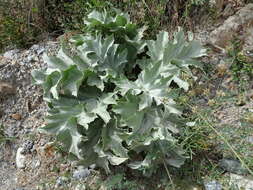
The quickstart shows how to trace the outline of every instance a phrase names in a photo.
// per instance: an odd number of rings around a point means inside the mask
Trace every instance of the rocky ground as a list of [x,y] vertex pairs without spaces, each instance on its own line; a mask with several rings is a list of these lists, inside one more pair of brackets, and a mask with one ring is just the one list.
[[[69,162],[63,152],[56,150],[55,145],[48,136],[37,133],[37,129],[44,124],[44,118],[47,111],[47,107],[43,101],[43,91],[32,83],[31,71],[40,68],[46,68],[46,63],[42,60],[43,53],[52,54],[56,54],[60,43],[56,41],[49,41],[49,42],[33,45],[30,49],[24,50],[14,49],[3,54],[0,58],[0,99],[1,121],[0,140],[7,138],[5,142],[0,145],[0,190],[20,190],[49,189],[61,189],[62,186],[68,189],[74,189],[76,186],[81,188],[82,184],[76,184],[74,180],[80,180],[88,177],[93,171],[94,167],[89,168],[75,167],[75,162]],[[73,178],[71,184],[69,176]]]
[[[7,52],[0,56],[0,122],[2,130],[0,128],[0,141],[6,137],[10,138],[0,145],[0,188],[1,190],[70,189],[80,190],[85,189],[84,184],[89,187],[93,185],[94,181],[98,178],[99,174],[94,167],[88,168],[76,167],[75,162],[70,162],[65,155],[56,144],[52,143],[51,137],[40,134],[36,131],[44,122],[44,117],[48,108],[43,102],[42,89],[32,84],[31,71],[38,68],[45,68],[46,66],[42,59],[43,53],[55,54],[60,44],[56,41],[49,41],[49,42],[33,45],[30,49],[24,50],[15,49]],[[236,34],[244,42],[242,50],[248,58],[253,60],[253,4],[249,4],[228,18],[217,27],[210,27],[209,30],[205,29],[201,29],[196,33],[196,37],[205,45],[210,49],[209,54],[203,61],[214,69],[212,78],[198,84],[200,92],[192,91],[193,96],[203,95],[197,101],[201,102],[198,107],[201,109],[211,110],[212,117],[216,123],[217,131],[225,137],[242,157],[246,159],[247,164],[253,166],[253,129],[252,125],[253,121],[253,102],[250,81],[248,86],[245,100],[240,103],[235,95],[238,93],[234,84],[228,71],[231,64],[226,54],[226,49]],[[220,162],[223,169],[223,174],[228,176],[230,180],[230,184],[234,183],[247,190],[253,187],[253,181],[248,173],[240,164],[236,159],[228,158],[234,156],[226,144],[220,140],[217,134],[212,133],[214,141],[218,142],[223,159]],[[222,183],[216,177],[207,179],[205,186],[205,190],[222,190]],[[96,189],[105,189],[101,186]]]
[[10,142],[5,144],[5,146],[0,148],[0,179],[0,189],[14,189],[18,187],[22,180],[18,174],[20,170],[24,169],[28,166],[34,169],[40,165],[40,161],[35,159],[34,159],[32,163],[27,163],[27,157],[31,156],[37,151],[36,148],[43,145],[47,142],[39,142],[36,138],[38,144],[36,144],[34,135],[37,128],[43,124],[43,119],[46,112],[46,106],[42,100],[42,90],[33,85],[31,81],[31,71],[38,68],[42,68],[46,66],[42,59],[42,54],[46,51],[54,51],[57,47],[57,43],[53,42],[49,42],[45,44],[35,45],[27,50],[12,50],[7,52],[1,57],[0,72],[0,77],[1,81],[0,85],[1,101],[1,123],[4,131],[4,135],[10,137],[15,137]]

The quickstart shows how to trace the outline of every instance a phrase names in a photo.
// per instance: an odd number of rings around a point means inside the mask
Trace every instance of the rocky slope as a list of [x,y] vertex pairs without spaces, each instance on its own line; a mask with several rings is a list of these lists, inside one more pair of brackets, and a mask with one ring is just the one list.
[[[43,103],[42,90],[32,84],[31,71],[38,68],[45,68],[46,66],[42,59],[43,53],[55,54],[59,46],[58,42],[50,41],[50,42],[33,45],[30,49],[24,50],[12,50],[5,53],[0,57],[0,123],[4,133],[4,137],[15,137],[0,145],[0,189],[6,190],[61,189],[84,189],[83,184],[90,186],[96,178],[98,172],[94,171],[94,167],[88,168],[76,167],[74,162],[68,161],[65,154],[61,151],[57,145],[50,142],[52,138],[38,133],[36,129],[44,123],[44,119],[47,109],[46,105]],[[206,109],[208,108],[212,109],[212,113],[217,122],[217,129],[222,133],[226,134],[225,126],[230,125],[229,132],[226,137],[231,137],[230,141],[236,143],[235,146],[238,150],[247,147],[246,151],[240,152],[243,156],[248,157],[253,154],[252,136],[253,132],[252,126],[242,126],[241,120],[244,115],[252,112],[253,106],[253,100],[249,92],[247,101],[243,105],[239,107],[234,102],[221,100],[218,106],[217,101],[224,93],[233,94],[237,93],[236,88],[231,81],[231,76],[228,71],[231,64],[227,59],[226,50],[235,36],[239,37],[243,43],[242,51],[249,60],[253,59],[253,34],[252,30],[253,16],[253,4],[249,4],[223,22],[214,30],[210,31],[203,29],[196,34],[197,38],[205,45],[211,49],[209,55],[203,61],[213,67],[215,75],[205,84],[199,84],[201,94],[209,94],[200,98],[200,108]],[[252,180],[244,177],[237,173],[226,165],[224,170],[230,175],[231,183],[234,181],[247,189],[252,188]],[[217,190],[221,189],[221,184],[216,181],[206,182],[205,190]],[[220,145],[223,156],[227,155],[224,143],[221,142]],[[248,92],[252,91],[250,84],[247,88]],[[209,93],[203,89],[209,87]],[[197,91],[192,94],[198,96]],[[217,137],[216,142],[221,141]],[[226,164],[228,160],[222,161]]]

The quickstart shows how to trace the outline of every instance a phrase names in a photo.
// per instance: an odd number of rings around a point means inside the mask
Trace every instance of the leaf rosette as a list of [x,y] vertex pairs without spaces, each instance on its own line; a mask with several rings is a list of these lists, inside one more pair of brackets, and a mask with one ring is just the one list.
[[[158,34],[156,40],[142,40],[144,30],[131,23],[127,15],[117,11],[113,17],[106,12],[100,13],[94,10],[85,21],[89,32],[84,35],[75,36],[70,42],[74,42],[74,52],[70,52],[68,47],[62,47],[56,56],[44,56],[44,60],[47,64],[47,69],[33,71],[32,75],[35,83],[42,86],[44,93],[44,100],[48,102],[49,108],[46,125],[40,128],[40,131],[56,135],[57,139],[67,151],[79,158],[81,164],[88,166],[95,163],[110,173],[110,165],[118,165],[126,162],[131,168],[142,170],[145,174],[163,163],[179,168],[184,162],[186,156],[176,137],[184,125],[181,118],[181,112],[171,94],[171,85],[172,81],[184,90],[188,90],[189,84],[181,78],[182,73],[188,73],[192,76],[190,66],[201,67],[196,59],[206,54],[200,43],[192,40],[187,41],[183,31],[179,30],[174,36],[173,40],[169,40],[168,33],[163,31]],[[136,160],[134,155],[142,155],[142,159]]]

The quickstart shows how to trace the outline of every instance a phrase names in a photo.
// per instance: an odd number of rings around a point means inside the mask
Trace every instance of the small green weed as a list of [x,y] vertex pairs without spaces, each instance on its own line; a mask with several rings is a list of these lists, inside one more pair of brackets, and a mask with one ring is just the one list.
[[242,44],[241,40],[236,39],[232,42],[232,46],[231,46],[228,51],[228,55],[232,58],[231,70],[234,81],[238,83],[240,92],[244,92],[247,89],[248,81],[253,78],[253,66],[252,62],[249,62],[244,54],[243,55],[242,48]]

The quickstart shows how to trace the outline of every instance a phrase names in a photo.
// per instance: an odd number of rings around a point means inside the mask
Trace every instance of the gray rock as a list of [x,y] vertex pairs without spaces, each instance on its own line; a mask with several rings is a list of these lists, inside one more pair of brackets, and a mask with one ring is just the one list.
[[[1,118],[1,123],[3,123],[5,127],[5,132],[6,136],[15,136],[20,140],[34,134],[35,130],[44,123],[44,117],[47,111],[47,106],[42,98],[43,92],[41,88],[33,84],[31,78],[31,70],[44,68],[48,65],[42,60],[42,53],[38,56],[39,51],[43,51],[42,47],[51,55],[56,55],[58,47],[58,42],[46,42],[34,48],[35,50],[30,49],[26,50],[14,50],[1,54],[6,56],[0,58],[0,89],[1,109],[4,113]],[[1,161],[0,166],[0,190],[6,190],[8,189],[13,190],[17,188],[18,172],[19,168],[25,168],[25,170],[29,163],[29,169],[33,170],[35,175],[41,172],[36,168],[40,168],[41,163],[38,160],[37,155],[25,155],[20,152],[17,152],[17,149],[22,146],[16,143],[21,141],[11,141],[10,146],[0,148],[0,157]],[[36,150],[35,146],[31,149],[31,144],[29,143],[25,145],[26,147],[24,152],[34,152],[40,149],[39,143],[43,141],[48,142],[48,138],[43,138],[38,141],[34,141],[36,143]],[[18,113],[23,116],[21,120],[15,120],[10,116],[15,113]],[[28,64],[27,57],[32,55],[36,58]],[[28,181],[31,181],[32,175],[26,175]],[[60,189],[59,188],[50,187],[42,189]],[[35,187],[38,182],[34,182]],[[8,82],[8,84],[2,83],[1,82]]]
[[87,178],[90,174],[91,173],[89,169],[87,168],[82,167],[78,167],[78,169],[74,171],[73,176],[73,178],[78,179],[78,180]]
[[222,13],[223,16],[226,17],[230,16],[234,14],[234,8],[232,4],[230,3],[228,3]]
[[219,182],[215,181],[212,181],[208,182],[204,184],[205,190],[222,190],[222,186]]
[[244,45],[243,50],[248,51],[249,51],[253,50],[253,28],[251,24],[253,21],[253,4],[251,3],[240,9],[235,15],[231,16],[219,27],[210,33],[210,41],[214,46],[218,46],[219,47],[224,48],[229,45],[234,38],[234,36],[236,36],[241,37],[239,38],[243,40]]
[[36,44],[34,45],[29,49],[32,51],[33,51],[38,55],[42,54],[45,50],[45,48],[40,45]]
[[17,168],[22,169],[24,169],[26,165],[25,161],[26,163],[26,156],[22,154],[23,148],[21,147],[19,148],[18,149],[16,155],[16,164]]
[[37,52],[38,55],[42,54],[45,50],[45,48],[41,47],[43,48],[38,49]]
[[246,141],[252,144],[253,144],[253,136],[250,136],[246,138]]
[[18,49],[14,49],[9,51],[8,51],[3,54],[3,58],[4,57],[8,59],[12,59],[10,60],[17,58],[17,55],[16,54],[20,51]]
[[57,187],[64,186],[68,183],[69,180],[67,179],[69,178],[63,177],[62,176],[57,178],[55,186]]
[[22,147],[23,147],[21,154],[22,152],[22,154],[26,154],[31,153],[32,148],[33,150],[34,142],[29,140],[25,142]]
[[244,168],[238,160],[227,158],[223,158],[225,159],[220,160],[219,164],[221,168],[222,168],[226,171],[233,173],[240,174],[246,174],[248,173],[247,169]]
[[27,61],[30,62],[34,60],[34,55],[30,55],[27,57]]

